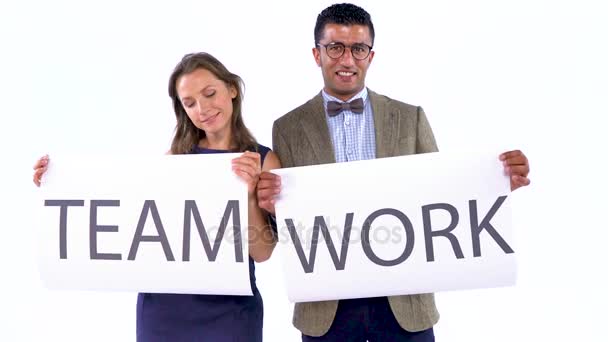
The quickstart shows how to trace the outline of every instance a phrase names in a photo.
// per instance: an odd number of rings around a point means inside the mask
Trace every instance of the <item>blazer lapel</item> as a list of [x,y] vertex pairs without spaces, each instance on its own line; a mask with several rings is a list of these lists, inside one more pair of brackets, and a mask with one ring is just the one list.
[[381,158],[395,156],[396,147],[398,140],[399,120],[399,116],[395,108],[389,105],[385,97],[380,96],[374,92],[368,89],[368,92],[372,107],[374,120],[376,148],[376,158]]
[[304,113],[300,122],[314,152],[319,164],[335,163],[335,157],[327,123],[325,116],[325,110],[321,93],[320,93],[309,101],[308,104],[304,109]]

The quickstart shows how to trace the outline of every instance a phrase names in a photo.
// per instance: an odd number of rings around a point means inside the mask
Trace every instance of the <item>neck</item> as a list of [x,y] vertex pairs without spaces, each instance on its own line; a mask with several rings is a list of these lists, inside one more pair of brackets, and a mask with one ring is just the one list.
[[199,146],[204,148],[220,150],[229,150],[233,148],[233,143],[231,138],[231,134],[228,132],[223,133],[225,134],[220,133],[210,134],[206,134],[206,137],[199,142]]
[[359,89],[352,93],[348,94],[341,94],[335,93],[327,88],[326,86],[324,89],[325,93],[334,97],[344,102],[348,102],[355,96],[360,93],[363,89],[364,88]]

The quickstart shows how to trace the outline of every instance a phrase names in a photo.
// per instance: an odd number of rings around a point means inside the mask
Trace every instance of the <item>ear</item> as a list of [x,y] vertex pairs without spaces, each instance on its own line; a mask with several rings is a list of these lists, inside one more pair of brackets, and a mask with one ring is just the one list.
[[370,53],[369,58],[369,62],[367,62],[371,64],[372,61],[375,54],[375,51],[372,50]]
[[234,86],[230,85],[229,90],[231,98],[234,99],[237,97],[238,92],[236,88]]
[[321,53],[319,48],[315,47],[313,49],[312,47],[312,52],[317,65],[320,67],[321,67],[321,58],[320,53]]

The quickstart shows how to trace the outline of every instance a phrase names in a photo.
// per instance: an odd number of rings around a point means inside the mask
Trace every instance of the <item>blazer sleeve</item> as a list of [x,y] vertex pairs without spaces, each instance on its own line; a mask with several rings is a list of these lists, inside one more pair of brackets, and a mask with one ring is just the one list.
[[417,116],[417,125],[416,148],[416,153],[438,152],[438,149],[435,138],[430,125],[422,107],[418,107]]
[[273,125],[272,134],[273,150],[277,155],[281,163],[282,168],[293,167],[294,165],[291,150],[288,145],[285,138],[282,133],[278,123],[275,121]]

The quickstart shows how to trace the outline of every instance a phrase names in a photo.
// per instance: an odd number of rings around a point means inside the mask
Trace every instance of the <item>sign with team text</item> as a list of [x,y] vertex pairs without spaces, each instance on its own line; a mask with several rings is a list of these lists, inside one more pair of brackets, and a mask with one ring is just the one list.
[[51,156],[49,167],[43,178],[37,210],[41,276],[44,284],[51,289],[105,290],[169,293],[252,295],[249,277],[247,194],[247,186],[231,171],[231,160],[239,154],[232,154],[159,156],[155,157]]

